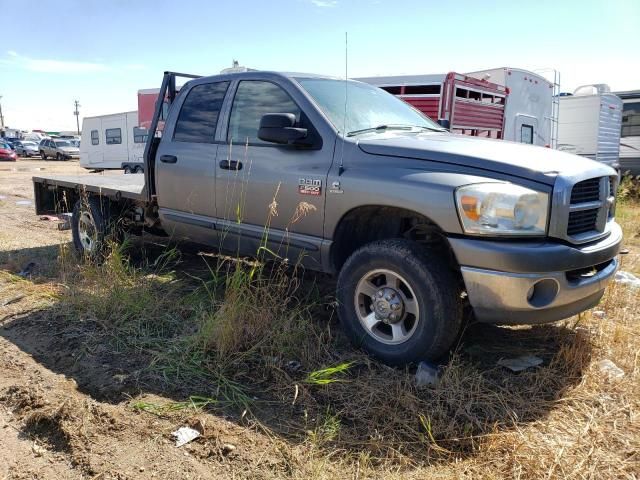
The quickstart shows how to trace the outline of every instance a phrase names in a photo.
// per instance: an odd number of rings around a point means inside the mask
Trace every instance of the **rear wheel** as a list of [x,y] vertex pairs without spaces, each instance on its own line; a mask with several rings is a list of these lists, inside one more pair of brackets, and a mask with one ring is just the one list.
[[89,197],[77,201],[74,207],[71,225],[73,242],[75,248],[79,255],[86,258],[95,259],[99,258],[104,252],[109,235],[114,231],[111,216],[109,202],[95,197]]
[[364,246],[351,255],[344,265],[339,275],[337,296],[339,304],[339,316],[345,332],[352,342],[388,364],[398,365],[427,360],[438,360],[451,349],[460,331],[462,323],[462,306],[459,283],[454,273],[443,259],[414,242],[400,239],[373,242]]

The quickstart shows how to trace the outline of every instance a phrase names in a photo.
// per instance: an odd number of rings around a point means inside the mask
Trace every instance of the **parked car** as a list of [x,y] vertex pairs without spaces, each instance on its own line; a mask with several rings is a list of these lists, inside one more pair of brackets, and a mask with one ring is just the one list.
[[15,150],[15,145],[14,147],[15,142],[19,141],[19,139],[15,137],[6,137],[2,139],[4,142],[8,143],[12,150]]
[[18,155],[28,157],[35,156],[39,155],[39,149],[38,145],[34,142],[21,140],[22,141],[17,141],[13,143],[15,151]]
[[15,152],[11,147],[11,146],[8,142],[0,140],[0,160],[9,161],[17,161],[17,156]]
[[79,157],[79,148],[75,146],[68,140],[45,139],[40,142],[39,149],[39,153],[43,160],[45,160],[49,157],[56,158],[56,160],[65,160],[74,157]]

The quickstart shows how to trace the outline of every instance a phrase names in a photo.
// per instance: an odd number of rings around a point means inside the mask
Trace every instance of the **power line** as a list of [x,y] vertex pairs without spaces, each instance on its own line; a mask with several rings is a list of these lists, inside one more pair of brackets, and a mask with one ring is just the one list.
[[2,111],[2,107],[1,102],[2,96],[0,96],[0,129],[4,129],[4,117]]

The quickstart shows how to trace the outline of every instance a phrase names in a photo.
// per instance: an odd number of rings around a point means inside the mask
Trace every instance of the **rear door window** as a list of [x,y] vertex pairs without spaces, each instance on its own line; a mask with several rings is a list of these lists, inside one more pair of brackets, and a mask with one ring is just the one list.
[[205,143],[215,143],[215,132],[219,115],[229,82],[217,82],[198,85],[190,90],[182,106],[174,130],[173,141],[180,142]]
[[91,144],[94,145],[98,145],[99,143],[99,135],[98,130],[92,130],[91,133]]
[[296,123],[300,121],[301,111],[288,94],[279,86],[267,81],[241,81],[234,98],[229,124],[228,137],[229,142],[244,144],[261,144],[274,145],[258,139],[258,132],[260,121],[263,115],[270,113],[291,113],[295,115]]
[[524,124],[521,127],[521,142],[524,143],[529,144],[533,144],[533,126]]

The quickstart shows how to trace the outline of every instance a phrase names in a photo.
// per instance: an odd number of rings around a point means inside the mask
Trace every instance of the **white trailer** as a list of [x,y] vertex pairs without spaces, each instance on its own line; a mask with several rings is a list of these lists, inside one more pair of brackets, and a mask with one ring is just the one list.
[[619,170],[620,138],[621,133],[623,104],[621,99],[609,91],[608,85],[591,85],[580,87],[575,90],[573,94],[560,97],[558,140],[558,149],[587,157],[606,164]]
[[[471,77],[486,80],[506,87],[507,95],[504,117],[504,139],[522,143],[528,143],[540,146],[554,147],[555,139],[554,130],[557,115],[554,111],[554,92],[559,81],[552,82],[540,75],[529,71],[515,68],[502,67],[466,73]],[[558,76],[554,72],[554,77]]]
[[640,90],[632,90],[634,91],[616,92],[617,96],[623,100],[623,112],[620,145],[620,171],[623,173],[629,172],[633,175],[640,175]]
[[92,117],[87,117],[83,119],[80,153],[80,165],[88,169],[98,170],[115,169],[123,169],[127,172],[143,172],[143,157],[147,134],[147,130],[138,126],[138,115],[137,111],[126,112]]

